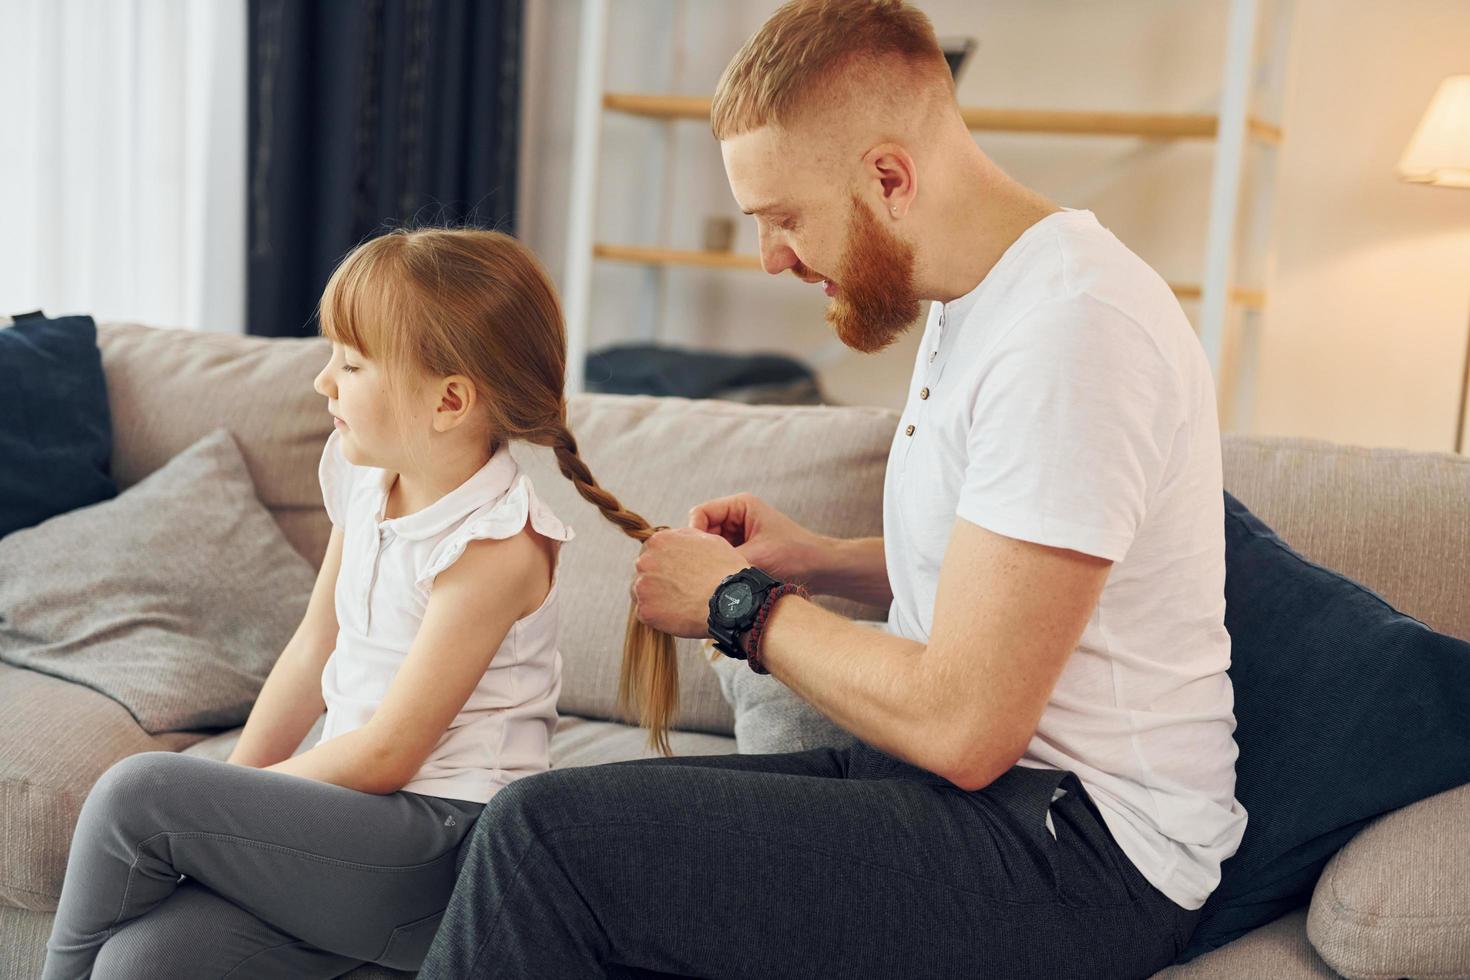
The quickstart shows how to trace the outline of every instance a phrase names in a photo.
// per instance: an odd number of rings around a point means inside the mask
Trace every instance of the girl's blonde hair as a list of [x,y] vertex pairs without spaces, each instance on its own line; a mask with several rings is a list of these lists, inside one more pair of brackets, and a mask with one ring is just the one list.
[[[319,305],[322,335],[383,363],[392,377],[414,366],[436,378],[459,374],[471,379],[488,414],[493,440],[518,440],[553,449],[561,472],[602,515],[633,539],[643,543],[657,530],[601,487],[579,455],[576,440],[568,428],[565,397],[566,337],[559,301],[547,274],[529,249],[503,233],[469,228],[397,229],[361,244],[345,257],[328,281]],[[618,695],[620,708],[650,731],[650,744],[669,755],[668,733],[677,709],[678,683],[674,639],[639,621],[635,602],[629,606]]]

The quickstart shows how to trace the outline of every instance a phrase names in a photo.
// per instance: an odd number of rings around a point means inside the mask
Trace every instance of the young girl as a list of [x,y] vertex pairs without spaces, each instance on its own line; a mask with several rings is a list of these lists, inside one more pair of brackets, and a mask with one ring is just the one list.
[[[565,335],[555,291],[529,251],[504,234],[475,230],[394,231],[357,247],[333,273],[319,315],[333,355],[314,383],[336,425],[321,459],[320,480],[333,531],[305,617],[266,682],[228,763],[161,751],[132,756],[109,768],[87,797],[75,834],[43,977],[171,978],[335,977],[366,961],[416,970],[433,937],[459,868],[458,848],[493,793],[517,778],[547,769],[562,665],[556,644],[559,547],[574,534],[541,500],[508,451],[514,439],[553,448],[561,471],[604,516],[640,542],[655,530],[596,484],[567,428],[564,397]],[[652,728],[660,747],[673,708],[672,639],[645,628],[630,611],[621,691]],[[325,709],[325,728],[315,748],[291,756]]]

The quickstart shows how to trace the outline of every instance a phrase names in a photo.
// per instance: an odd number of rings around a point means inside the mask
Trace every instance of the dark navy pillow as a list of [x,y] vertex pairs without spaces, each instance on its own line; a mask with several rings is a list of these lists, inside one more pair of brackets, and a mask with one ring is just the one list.
[[0,327],[0,538],[64,512],[112,498],[118,493],[109,473],[112,441],[110,413],[93,318],[82,316],[49,319],[37,313],[19,317],[11,327]]
[[1226,625],[1232,639],[1232,667],[1239,753],[1235,794],[1249,815],[1239,852],[1222,865],[1222,881],[1207,903],[1182,961],[1198,956],[1309,902],[1323,865],[1367,822],[1381,814],[1470,781],[1470,644],[1435,632],[1360,585],[1299,555],[1232,496],[1225,494]]

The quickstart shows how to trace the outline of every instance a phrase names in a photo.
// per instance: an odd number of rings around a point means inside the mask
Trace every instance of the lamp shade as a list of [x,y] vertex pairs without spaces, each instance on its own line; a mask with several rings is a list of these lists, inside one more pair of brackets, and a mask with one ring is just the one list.
[[1455,75],[1447,78],[1441,83],[1398,164],[1398,173],[1404,180],[1454,187],[1470,188],[1470,75]]

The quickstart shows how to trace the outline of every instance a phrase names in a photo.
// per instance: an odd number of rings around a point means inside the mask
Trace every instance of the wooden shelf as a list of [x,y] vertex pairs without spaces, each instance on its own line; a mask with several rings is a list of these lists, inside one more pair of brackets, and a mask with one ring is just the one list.
[[[1218,118],[1211,114],[1016,109],[964,107],[960,111],[971,131],[1082,135],[1125,136],[1152,139],[1215,138],[1218,128]],[[650,118],[708,120],[711,100],[705,97],[655,95],[631,93],[604,93],[603,104],[607,110]],[[1280,143],[1282,134],[1279,126],[1249,117],[1247,127],[1251,137],[1265,143]]]
[[622,245],[594,244],[593,253],[596,258],[631,263],[654,265],[677,265],[725,269],[761,269],[761,264],[758,257],[742,253],[680,250],[666,248]]
[[[719,269],[742,269],[757,270],[762,267],[758,257],[743,253],[682,250],[666,248],[629,245],[596,244],[593,248],[593,256],[600,259],[645,265],[684,266]],[[1230,291],[1231,303],[1258,310],[1264,307],[1265,299],[1264,291],[1237,287]],[[1201,297],[1201,287],[1193,284],[1170,284],[1170,288],[1181,301],[1198,301]]]
[[[1229,290],[1229,300],[1232,304],[1255,310],[1263,310],[1266,299],[1265,290],[1233,287]],[[1203,292],[1200,286],[1192,284],[1181,284],[1169,283],[1170,287],[1180,301],[1199,301]]]

